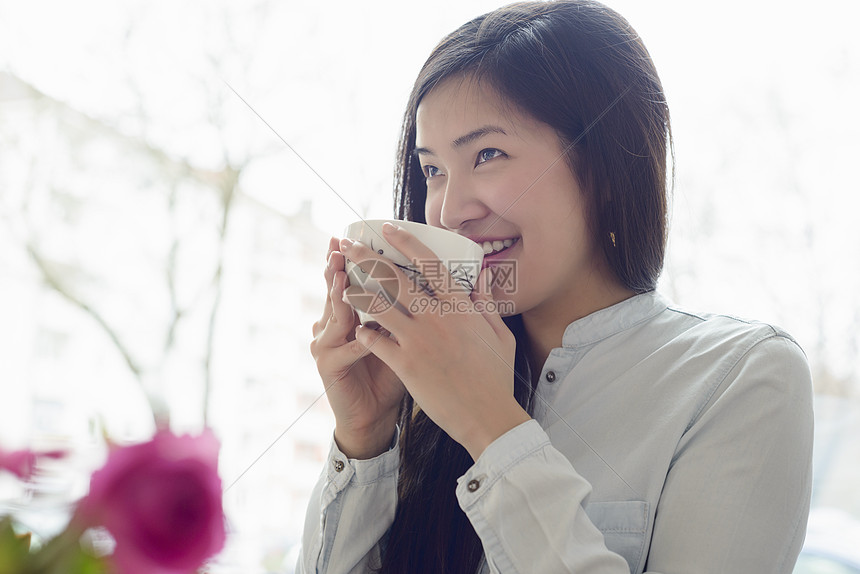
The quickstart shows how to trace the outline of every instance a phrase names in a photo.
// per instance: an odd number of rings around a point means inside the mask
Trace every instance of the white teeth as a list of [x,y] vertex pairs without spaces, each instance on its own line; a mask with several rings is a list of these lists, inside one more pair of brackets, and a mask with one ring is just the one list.
[[515,243],[517,239],[507,239],[503,240],[497,240],[492,242],[488,241],[485,241],[481,244],[484,254],[487,255],[500,251],[509,247]]

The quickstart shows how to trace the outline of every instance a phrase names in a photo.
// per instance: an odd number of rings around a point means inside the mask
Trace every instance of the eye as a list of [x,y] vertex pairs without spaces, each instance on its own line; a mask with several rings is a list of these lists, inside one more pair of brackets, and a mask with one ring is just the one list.
[[497,157],[505,156],[504,152],[494,148],[487,148],[479,152],[476,161],[476,166],[486,162]]
[[440,169],[432,165],[426,165],[422,168],[427,179],[440,175]]

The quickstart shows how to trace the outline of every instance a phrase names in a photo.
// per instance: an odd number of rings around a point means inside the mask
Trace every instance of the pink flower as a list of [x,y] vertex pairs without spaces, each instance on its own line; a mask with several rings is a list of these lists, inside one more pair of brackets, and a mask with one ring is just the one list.
[[80,502],[78,518],[88,525],[98,524],[107,528],[116,541],[113,560],[120,574],[185,574],[196,571],[205,560],[223,549],[226,537],[222,505],[221,481],[217,473],[218,441],[208,429],[199,437],[183,436],[179,437],[162,430],[149,442],[112,450],[104,467],[92,475],[89,494]]
[[0,470],[5,470],[10,472],[19,478],[25,480],[29,479],[34,474],[37,458],[41,457],[57,459],[66,456],[66,451],[50,451],[39,453],[28,450],[5,451],[0,447]]

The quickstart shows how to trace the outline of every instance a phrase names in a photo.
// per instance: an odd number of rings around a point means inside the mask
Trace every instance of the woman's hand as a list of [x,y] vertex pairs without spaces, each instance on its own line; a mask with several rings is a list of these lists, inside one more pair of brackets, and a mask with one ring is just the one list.
[[338,239],[332,238],[329,246],[325,276],[328,291],[322,317],[313,326],[314,337],[310,347],[336,419],[335,439],[344,454],[351,458],[371,458],[387,450],[393,436],[401,402],[405,389],[395,373],[360,342],[355,340],[354,331],[358,319],[353,309],[342,299],[347,277],[344,271],[344,257],[338,250]]
[[[430,285],[434,295],[409,287],[414,284],[398,269],[401,287],[396,297],[401,307],[393,306],[372,316],[380,325],[396,337],[396,341],[369,328],[361,327],[356,331],[357,340],[394,371],[422,410],[455,440],[464,446],[475,460],[492,441],[530,417],[513,397],[515,338],[496,310],[491,291],[491,273],[489,267],[481,272],[476,289],[470,293],[450,280],[448,272],[431,250],[402,228],[394,230],[387,225],[382,227],[387,241],[412,261]],[[363,245],[343,240],[340,245],[344,255],[360,265],[384,258]],[[348,298],[363,293],[360,287],[352,286],[345,291]]]

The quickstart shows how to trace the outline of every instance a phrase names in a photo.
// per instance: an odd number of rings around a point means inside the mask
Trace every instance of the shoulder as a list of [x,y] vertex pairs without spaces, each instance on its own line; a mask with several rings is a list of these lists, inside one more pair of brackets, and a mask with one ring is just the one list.
[[770,323],[724,314],[694,312],[670,302],[666,308],[654,321],[665,323],[671,333],[665,344],[683,371],[700,373],[700,379],[706,388],[701,389],[713,399],[731,391],[766,392],[798,398],[805,402],[811,399],[812,382],[807,357],[797,340],[779,326]]
[[780,349],[789,354],[798,354],[806,356],[797,340],[782,328],[774,324],[726,314],[695,312],[668,301],[662,319],[676,327],[679,341],[694,340],[707,346],[714,346],[726,349],[732,348],[741,353],[752,351],[760,347],[762,352],[773,353]]

